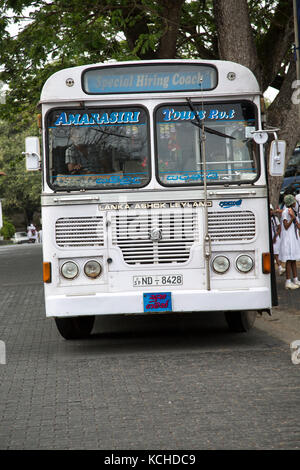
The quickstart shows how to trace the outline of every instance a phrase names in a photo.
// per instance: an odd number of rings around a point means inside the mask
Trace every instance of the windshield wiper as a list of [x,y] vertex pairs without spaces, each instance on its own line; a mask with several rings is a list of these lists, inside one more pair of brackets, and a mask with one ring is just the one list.
[[229,138],[235,140],[237,139],[234,137],[204,126],[200,119],[198,114],[190,98],[186,98],[188,104],[191,110],[195,115],[196,121],[198,122],[192,121],[191,122],[192,124],[200,128],[200,129],[204,129],[205,132],[212,134],[217,135],[221,137]]
[[[130,136],[123,135],[111,132],[105,131],[101,129],[93,127],[91,127],[92,130],[105,134],[114,136],[119,137],[127,138],[130,139]],[[100,124],[96,124],[99,126],[100,126]]]
[[[212,134],[217,135],[221,137],[229,138],[235,140],[237,139],[234,137],[223,133],[207,127],[205,126],[203,126],[205,132]],[[202,124],[197,123],[199,122],[191,121],[192,124],[202,129]]]

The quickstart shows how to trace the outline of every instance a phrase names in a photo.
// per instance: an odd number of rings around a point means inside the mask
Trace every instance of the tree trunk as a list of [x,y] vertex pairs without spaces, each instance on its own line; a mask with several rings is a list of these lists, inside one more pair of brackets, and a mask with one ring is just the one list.
[[163,5],[163,13],[162,15],[164,23],[164,27],[162,35],[160,40],[160,44],[158,49],[157,58],[162,59],[170,59],[176,57],[177,41],[180,19],[182,5],[184,4],[185,0],[161,0],[160,4]]
[[[255,75],[262,88],[267,81],[265,75],[269,77],[270,73],[267,66],[264,71],[264,63],[260,64],[249,17],[248,5],[246,0],[213,0],[214,13],[217,26],[220,59],[237,62],[249,68]],[[279,128],[278,137],[287,141],[286,166],[288,158],[292,153],[300,137],[299,116],[299,107],[293,104],[291,98],[294,91],[292,87],[292,82],[296,79],[295,66],[292,57],[291,59],[288,72],[285,76],[278,95],[268,110],[266,128],[270,126]],[[275,206],[278,206],[279,195],[283,177],[269,177],[270,202]],[[282,33],[281,41],[291,34],[291,23],[288,16],[286,22],[285,35]],[[284,49],[285,46],[277,49],[277,53],[282,55],[277,60],[284,61],[282,56]],[[268,53],[270,56],[276,52],[271,49],[268,41]],[[277,61],[272,57],[272,64]],[[282,8],[282,4],[278,5]]]
[[213,8],[218,34],[218,46],[220,59],[236,62],[247,67],[253,72],[260,83],[260,76],[261,74],[252,30],[249,17],[248,5],[246,0],[213,0]]
[[[287,144],[285,167],[287,166],[288,158],[291,156],[300,136],[300,123],[299,114],[300,110],[299,106],[292,103],[292,94],[295,90],[292,86],[293,81],[296,79],[296,71],[295,62],[291,60],[289,68],[279,93],[274,101],[268,109],[267,118],[268,124],[276,128],[280,129],[279,135],[281,139],[286,140]],[[269,177],[270,200],[275,208],[278,204],[279,194],[283,179],[283,177]]]
[[[181,11],[182,6],[186,0],[160,0],[155,13],[157,13],[161,23],[161,34],[157,50],[148,49],[144,52],[138,51],[139,58],[147,60],[154,59],[171,59],[176,57],[178,32],[179,28]],[[146,14],[146,8],[140,0],[122,9],[123,18],[125,22],[124,32],[130,49],[134,49],[138,40],[142,36],[149,36],[150,32],[148,26],[149,18]]]

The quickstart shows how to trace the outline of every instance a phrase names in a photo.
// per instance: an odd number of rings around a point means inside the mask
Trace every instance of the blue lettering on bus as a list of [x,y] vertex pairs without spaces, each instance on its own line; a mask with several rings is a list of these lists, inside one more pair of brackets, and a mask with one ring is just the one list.
[[219,204],[220,207],[225,208],[229,208],[235,206],[240,206],[242,203],[242,199],[235,201],[221,201]]
[[[195,119],[195,113],[191,111],[179,111],[172,108],[167,108],[162,110],[163,117],[163,121],[169,122],[172,121],[186,121]],[[232,120],[235,116],[235,110],[233,109],[229,110],[228,112],[217,109],[211,109],[208,114],[205,110],[201,110],[197,111],[197,116],[202,120],[206,119],[213,120]]]
[[[198,174],[200,173],[194,174],[190,174],[187,172],[181,172],[181,174],[176,174],[170,175],[170,174],[166,176],[167,181],[196,181],[200,180],[202,181],[204,179],[203,174]],[[214,180],[218,179],[218,172],[217,172],[211,171],[213,172],[208,172],[206,178],[208,180]]]
[[59,116],[54,123],[54,126],[69,126],[73,125],[78,126],[94,125],[96,124],[100,125],[123,124],[134,124],[139,123],[140,115],[140,111],[130,112],[121,112],[115,111],[110,113],[103,113],[100,115],[99,113],[93,113],[89,114],[87,113],[68,114],[68,116],[66,112],[62,112]]
[[141,184],[141,178],[137,177],[121,177],[117,175],[106,178],[104,177],[99,178],[95,180],[96,184],[115,184],[126,185]]

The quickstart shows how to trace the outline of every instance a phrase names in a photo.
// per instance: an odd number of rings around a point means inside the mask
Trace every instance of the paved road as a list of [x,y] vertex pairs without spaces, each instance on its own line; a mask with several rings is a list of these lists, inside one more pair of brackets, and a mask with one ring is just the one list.
[[43,288],[41,281],[41,247],[32,245],[12,247],[0,247],[0,339],[6,342],[7,364],[0,366],[0,449],[101,449],[122,450],[270,449],[300,449],[300,365],[292,365],[288,343],[294,339],[300,339],[299,291],[287,292],[283,290],[283,280],[278,277],[280,302],[272,317],[264,316],[257,320],[255,328],[247,334],[229,334],[222,315],[204,315],[199,319],[183,316],[171,317],[106,319],[97,319],[92,339],[67,342],[60,337],[53,321],[44,317]]

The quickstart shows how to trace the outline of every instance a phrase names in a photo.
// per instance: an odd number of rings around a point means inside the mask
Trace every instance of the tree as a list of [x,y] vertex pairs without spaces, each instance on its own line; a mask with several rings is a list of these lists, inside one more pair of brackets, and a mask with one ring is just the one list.
[[[254,32],[250,19],[250,8],[264,3],[255,1],[249,2],[245,0],[214,0],[214,9],[218,34],[220,57],[226,60],[233,60],[246,66],[253,71],[263,92],[271,85],[279,87],[280,91],[273,103],[268,107],[267,120],[268,124],[280,130],[280,137],[287,141],[287,155],[291,155],[300,137],[299,122],[299,109],[292,102],[292,95],[294,91],[292,84],[296,77],[295,63],[293,59],[292,46],[294,38],[293,21],[293,6],[291,1],[268,2],[268,7],[261,8],[261,17],[270,23],[263,27],[263,34],[259,35]],[[277,205],[282,178],[270,178],[270,198],[273,205]],[[256,28],[262,27],[256,22]],[[274,10],[270,10],[270,3]],[[269,13],[265,15],[267,8]]]
[[11,221],[5,217],[3,217],[3,226],[0,230],[0,234],[5,240],[9,240],[13,236],[15,232],[15,228]]
[[0,198],[2,199],[3,211],[6,215],[11,215],[16,212],[22,211],[27,225],[32,219],[34,213],[40,209],[41,175],[39,172],[26,172],[25,168],[24,157],[21,152],[24,151],[24,141],[29,132],[33,134],[38,133],[35,124],[31,128],[27,128],[22,132],[11,127],[10,123],[4,122],[0,122],[0,167],[4,169],[5,175],[0,178]]
[[[177,0],[99,0],[84,2],[77,0],[50,0],[46,2],[39,0],[6,0],[0,8],[1,19],[0,62],[5,66],[0,77],[10,88],[7,98],[7,104],[0,109],[1,116],[16,123],[16,115],[26,109],[31,109],[38,102],[42,84],[56,70],[70,66],[104,61],[108,59],[126,60],[135,59],[196,58],[233,60],[250,68],[256,76],[263,92],[271,85],[279,89],[278,96],[268,109],[268,124],[281,128],[280,136],[288,141],[287,155],[291,154],[300,136],[297,106],[292,104],[291,97],[294,90],[291,85],[296,76],[292,49],[294,40],[293,25],[293,6],[291,0]],[[10,21],[18,23],[22,20],[25,25],[15,38],[8,35],[7,28]],[[271,179],[271,197],[273,205],[277,203],[281,178]]]

